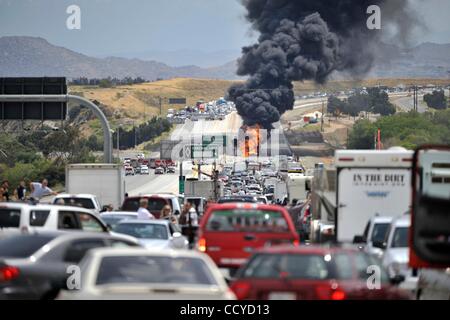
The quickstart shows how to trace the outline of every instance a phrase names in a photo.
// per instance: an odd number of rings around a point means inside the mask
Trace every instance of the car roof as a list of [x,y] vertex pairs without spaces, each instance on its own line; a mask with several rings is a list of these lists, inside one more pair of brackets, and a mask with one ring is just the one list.
[[34,206],[32,205],[27,203],[19,202],[0,202],[0,209],[3,208],[19,209],[26,208]]
[[410,227],[411,221],[411,217],[408,213],[397,218],[392,221],[392,225],[396,227]]
[[145,219],[147,220],[123,220],[118,223],[121,224],[153,224],[164,225],[168,225],[170,221],[161,219],[162,220],[153,219],[149,220]]
[[96,195],[90,194],[76,194],[62,193],[57,195],[56,194],[55,198],[66,198],[70,197],[85,198],[91,198],[96,197]]
[[191,250],[186,250],[176,249],[178,250],[170,249],[140,248],[108,248],[105,247],[101,248],[96,248],[89,250],[89,254],[93,256],[98,256],[102,257],[109,256],[156,256],[177,257],[204,258],[203,254],[199,252]]
[[116,215],[121,215],[136,216],[138,215],[137,212],[127,211],[111,211],[109,212],[104,212],[100,213],[100,217],[112,216],[110,217],[112,217]]
[[265,247],[256,250],[255,252],[259,253],[280,254],[288,253],[295,254],[316,254],[323,255],[327,254],[346,253],[355,253],[362,252],[357,247],[352,245],[348,246],[343,246],[335,245],[331,246],[323,245],[302,245],[298,246],[290,245],[279,245],[281,246]]
[[39,209],[45,209],[50,210],[55,209],[63,211],[72,210],[74,210],[87,213],[94,214],[92,210],[81,207],[75,206],[62,205],[50,204],[38,204],[34,206],[34,208]]
[[51,236],[57,238],[63,237],[65,239],[87,238],[85,237],[93,238],[121,238],[126,239],[120,235],[112,235],[106,232],[92,232],[88,231],[66,230],[35,230],[26,232],[19,235],[32,236]]
[[283,211],[283,207],[278,206],[269,204],[255,203],[250,203],[238,202],[234,203],[230,202],[232,203],[226,203],[218,204],[214,203],[209,206],[208,207],[208,211],[222,210],[239,209],[249,210],[252,209],[260,210],[279,211]]
[[371,219],[373,223],[391,223],[393,219],[393,217],[389,216],[375,216],[371,218]]

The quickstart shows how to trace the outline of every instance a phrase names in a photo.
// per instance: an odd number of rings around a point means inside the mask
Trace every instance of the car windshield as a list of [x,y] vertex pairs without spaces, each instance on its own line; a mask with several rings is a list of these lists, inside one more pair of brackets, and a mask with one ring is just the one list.
[[0,258],[25,258],[29,257],[37,251],[43,246],[52,240],[57,236],[55,235],[18,235],[10,236],[5,238],[0,241]]
[[327,264],[323,256],[319,255],[311,254],[304,255],[300,254],[257,254],[250,262],[243,272],[243,276],[249,278],[270,278],[275,279],[284,277],[298,279],[309,279],[322,280],[331,278],[331,273]]
[[167,227],[161,224],[139,223],[120,223],[115,227],[115,232],[120,233],[126,234],[140,239],[154,239],[167,240],[168,236]]
[[335,269],[335,278],[339,280],[344,280],[355,279],[355,277],[359,280],[366,282],[368,281],[370,276],[374,274],[374,272],[379,272],[381,283],[386,283],[390,281],[385,270],[381,265],[381,262],[373,256],[360,252],[356,253],[337,253],[331,256],[329,261],[331,266]]
[[404,248],[408,247],[408,236],[409,228],[407,227],[396,227],[394,233],[391,247],[396,248]]
[[[151,211],[161,211],[162,209],[167,203],[164,199],[160,198],[148,198],[148,210]],[[136,212],[139,208],[139,204],[140,198],[127,198],[122,208],[123,211],[131,211]]]
[[184,284],[217,285],[216,281],[205,263],[200,258],[153,256],[138,255],[140,256],[120,256],[104,257],[100,264],[96,281],[97,285],[111,284],[130,283],[140,284],[145,283]]
[[371,240],[373,242],[383,242],[385,238],[386,234],[390,224],[388,223],[375,223],[373,228]]
[[234,210],[219,210],[213,212],[207,222],[206,229],[210,231],[224,232],[228,231],[235,232],[289,232],[287,221],[279,211],[236,209]]
[[1,208],[0,211],[0,228],[18,228],[20,224],[21,211],[18,209]]
[[57,201],[64,201],[64,205],[77,206],[82,207],[88,209],[95,209],[95,206],[93,200],[88,198],[70,197],[65,197],[63,198],[58,198]]

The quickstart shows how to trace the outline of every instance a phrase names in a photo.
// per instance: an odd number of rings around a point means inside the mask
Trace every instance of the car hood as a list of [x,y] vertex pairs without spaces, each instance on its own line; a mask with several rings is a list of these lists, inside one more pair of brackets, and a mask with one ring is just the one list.
[[139,239],[140,244],[145,247],[148,248],[169,248],[170,246],[170,240],[150,239]]

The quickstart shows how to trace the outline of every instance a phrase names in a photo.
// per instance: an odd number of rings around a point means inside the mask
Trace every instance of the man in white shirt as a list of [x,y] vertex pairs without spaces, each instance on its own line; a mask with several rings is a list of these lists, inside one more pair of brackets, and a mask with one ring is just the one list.
[[57,195],[57,192],[55,192],[51,189],[48,187],[48,183],[47,179],[42,179],[42,183],[36,182],[31,182],[30,185],[31,192],[30,197],[35,199],[38,200],[47,195]]
[[149,212],[147,208],[148,206],[148,199],[142,198],[140,200],[140,206],[137,212],[138,214],[137,220],[151,220],[156,218]]

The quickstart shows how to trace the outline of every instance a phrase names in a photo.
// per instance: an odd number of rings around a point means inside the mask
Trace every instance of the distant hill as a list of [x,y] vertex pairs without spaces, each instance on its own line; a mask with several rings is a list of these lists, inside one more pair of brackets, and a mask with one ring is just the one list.
[[[200,67],[192,65],[174,67],[164,63],[133,58],[110,57],[98,58],[89,56],[51,44],[43,38],[11,36],[13,37],[0,37],[0,76],[65,76],[69,78],[85,77],[92,78],[102,78],[110,76],[119,78],[130,77],[141,77],[147,80],[166,79],[177,77],[219,79],[231,80],[240,79],[236,74],[236,60],[214,67]],[[450,78],[450,44],[423,43],[413,48],[407,49],[401,49],[394,45],[385,44],[378,46],[374,66],[365,78]],[[230,56],[230,52],[225,53],[221,60],[216,51],[210,61],[227,61]],[[336,73],[331,79],[346,79],[349,77]],[[184,63],[190,60],[185,58]]]
[[164,79],[177,77],[206,78],[236,79],[235,73],[230,64],[221,67],[209,68],[202,68],[195,66],[172,67],[160,62],[112,57],[102,58],[94,58],[51,44],[43,38],[29,37],[0,37],[0,76],[64,76],[68,78],[85,77],[92,78],[115,77],[122,78],[128,76],[135,77],[139,76],[149,80]]

